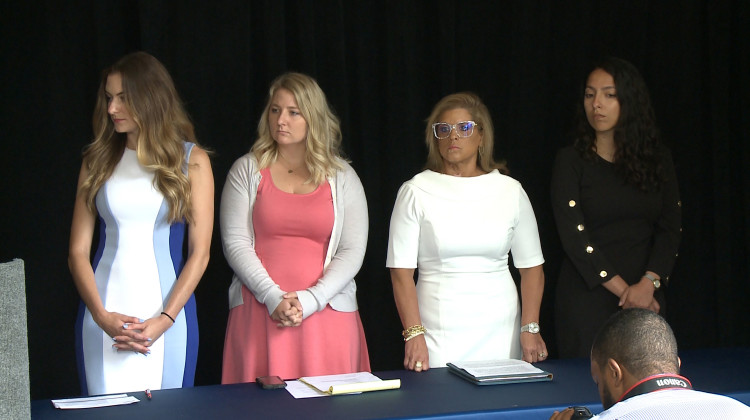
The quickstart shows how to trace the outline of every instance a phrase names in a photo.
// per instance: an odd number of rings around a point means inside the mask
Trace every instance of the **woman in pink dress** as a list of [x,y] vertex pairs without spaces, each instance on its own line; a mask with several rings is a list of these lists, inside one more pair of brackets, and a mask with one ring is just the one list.
[[367,244],[368,220],[366,200],[362,185],[354,170],[340,155],[341,133],[338,120],[329,108],[324,93],[313,78],[299,73],[286,73],[276,79],[270,87],[268,101],[258,126],[258,138],[249,153],[238,159],[230,170],[223,190],[220,215],[224,253],[235,274],[229,290],[230,311],[224,349],[222,383],[253,382],[260,376],[277,375],[285,379],[371,370],[363,328],[357,309],[355,275],[361,266]]

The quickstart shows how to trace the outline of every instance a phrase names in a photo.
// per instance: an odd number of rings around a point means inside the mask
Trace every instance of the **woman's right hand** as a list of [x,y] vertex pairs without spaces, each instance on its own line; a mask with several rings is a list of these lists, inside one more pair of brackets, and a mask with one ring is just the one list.
[[[403,325],[405,329],[409,329],[410,327],[421,326],[421,322],[414,278],[415,269],[397,268],[391,268],[390,271],[392,282],[395,302]],[[405,342],[405,352],[404,365],[405,369],[419,372],[424,371],[429,369],[429,358],[425,336],[422,334],[413,337],[409,340]]]
[[425,336],[423,334],[418,336],[414,337],[405,343],[405,352],[404,367],[408,370],[413,370],[417,372],[429,370],[429,356],[427,348]]

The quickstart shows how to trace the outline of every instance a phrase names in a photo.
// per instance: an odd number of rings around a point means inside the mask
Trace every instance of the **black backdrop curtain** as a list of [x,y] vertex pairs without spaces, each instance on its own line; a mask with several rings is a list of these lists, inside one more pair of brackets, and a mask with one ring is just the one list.
[[[158,57],[170,71],[194,121],[200,141],[212,150],[218,202],[229,165],[250,148],[270,80],[285,70],[301,71],[316,77],[342,121],[345,150],[362,180],[367,194],[371,221],[368,251],[358,281],[360,307],[374,370],[399,369],[403,351],[399,322],[384,261],[389,217],[398,186],[421,169],[425,159],[424,120],[438,98],[461,89],[476,91],[487,103],[496,125],[496,157],[508,159],[513,176],[522,182],[535,208],[545,254],[546,287],[541,318],[543,336],[555,356],[552,309],[556,273],[562,254],[549,205],[549,184],[553,154],[565,144],[585,63],[605,53],[629,59],[642,71],[650,89],[660,127],[673,152],[680,180],[684,227],[681,253],[668,288],[668,316],[682,348],[750,345],[749,310],[750,177],[744,163],[750,161],[750,75],[747,1],[446,1],[227,1],[191,1],[4,2],[0,7],[1,107],[0,118],[2,198],[0,225],[0,260],[26,259],[32,398],[78,395],[72,330],[79,300],[67,268],[67,244],[81,150],[91,140],[91,117],[100,70],[128,52],[142,49]],[[196,292],[200,329],[200,347],[196,384],[219,382],[231,271],[223,258],[217,223],[209,266]]]

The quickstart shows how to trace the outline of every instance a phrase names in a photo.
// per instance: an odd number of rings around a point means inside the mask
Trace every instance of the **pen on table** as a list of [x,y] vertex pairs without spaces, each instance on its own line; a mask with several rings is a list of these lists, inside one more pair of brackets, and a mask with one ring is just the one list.
[[147,399],[150,400],[152,399],[152,395],[150,389],[146,389],[145,392]]

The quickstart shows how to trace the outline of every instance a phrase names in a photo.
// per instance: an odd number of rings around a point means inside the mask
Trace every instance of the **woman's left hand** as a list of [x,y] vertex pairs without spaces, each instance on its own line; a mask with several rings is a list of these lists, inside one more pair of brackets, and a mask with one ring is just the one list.
[[534,334],[527,332],[521,332],[521,336],[520,338],[522,350],[522,359],[527,362],[534,363],[543,361],[547,359],[548,353],[546,345],[540,334]]
[[149,347],[157,340],[161,337],[172,324],[171,320],[165,316],[159,316],[152,318],[140,323],[132,323],[127,326],[127,330],[132,330],[139,331],[141,336],[146,337],[142,340],[137,340],[127,336],[118,336],[114,337],[115,342],[112,346],[119,351],[134,351],[146,355],[150,353]]

